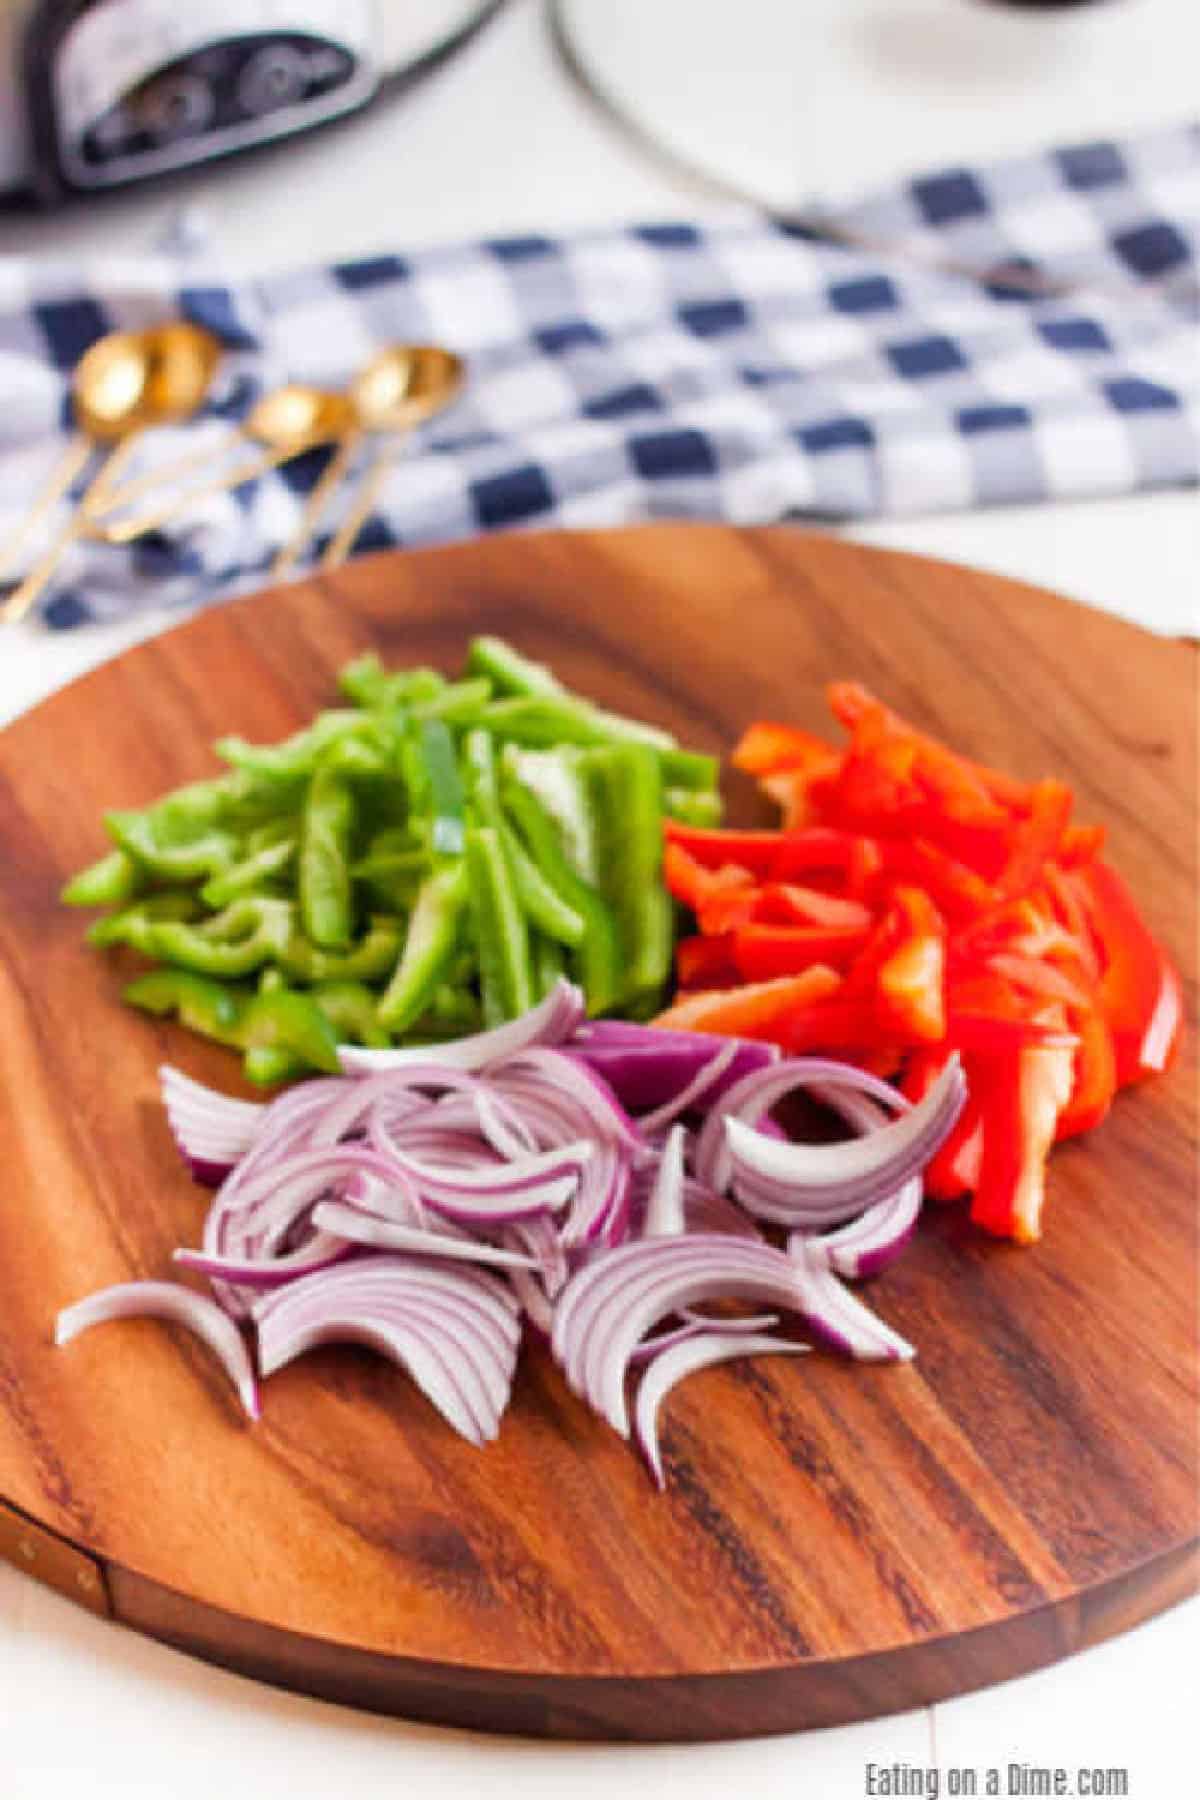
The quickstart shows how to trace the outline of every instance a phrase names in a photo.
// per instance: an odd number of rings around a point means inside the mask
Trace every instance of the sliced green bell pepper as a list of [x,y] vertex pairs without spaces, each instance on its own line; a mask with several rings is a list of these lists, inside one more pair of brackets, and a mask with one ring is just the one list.
[[467,876],[460,858],[435,871],[422,886],[408,926],[403,951],[378,1006],[378,1018],[384,1029],[397,1034],[406,1030],[422,1015],[456,954],[459,930],[467,900]]

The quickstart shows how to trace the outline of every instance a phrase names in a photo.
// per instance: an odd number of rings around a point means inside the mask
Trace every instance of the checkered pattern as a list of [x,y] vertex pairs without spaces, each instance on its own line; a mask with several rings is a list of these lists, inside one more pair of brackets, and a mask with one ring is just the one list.
[[[0,533],[25,507],[63,439],[71,365],[100,332],[181,312],[216,329],[229,347],[220,384],[200,420],[146,437],[140,465],[149,468],[208,438],[220,445],[259,393],[290,379],[339,386],[384,342],[439,341],[467,357],[471,381],[460,403],[417,435],[397,464],[359,547],[425,544],[516,526],[595,526],[662,517],[833,520],[1125,492],[1196,481],[1200,472],[1200,131],[1187,127],[1126,143],[1101,143],[923,177],[829,216],[824,231],[742,213],[554,238],[532,236],[429,249],[247,282],[200,278],[173,260],[76,269],[0,259]],[[43,611],[54,628],[121,614],[144,600],[191,605],[258,580],[323,466],[317,451],[234,495],[193,507],[171,531],[124,552],[93,543],[76,547]],[[332,509],[317,545],[339,520]]]

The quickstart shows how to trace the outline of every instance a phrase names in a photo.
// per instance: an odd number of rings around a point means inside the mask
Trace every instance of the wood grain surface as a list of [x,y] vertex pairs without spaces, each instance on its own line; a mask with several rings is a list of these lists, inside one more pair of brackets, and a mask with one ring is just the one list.
[[[51,1334],[57,1309],[108,1281],[166,1274],[173,1245],[196,1241],[206,1201],[179,1166],[157,1101],[155,1067],[165,1058],[232,1090],[239,1082],[231,1056],[117,1004],[128,965],[85,948],[82,919],[55,900],[62,878],[102,850],[100,815],[211,771],[217,734],[276,739],[332,699],[334,670],[358,649],[455,670],[471,632],[500,631],[602,703],[646,716],[715,751],[759,714],[824,729],[822,682],[852,675],[955,744],[1026,777],[1062,773],[1077,787],[1079,816],[1108,821],[1112,854],[1183,969],[1194,1019],[1195,650],[991,576],[791,531],[658,526],[614,534],[514,536],[428,553],[367,559],[328,577],[215,609],[92,674],[0,734],[0,1553],[137,1628],[249,1673],[339,1700],[429,1719],[541,1734],[659,1739],[741,1735],[831,1723],[909,1707],[1035,1667],[1141,1620],[1196,1585],[1194,1032],[1172,1074],[1120,1098],[1103,1129],[1054,1153],[1045,1241],[1033,1252],[985,1240],[957,1207],[931,1209],[911,1250],[873,1286],[873,1304],[919,1348],[915,1365],[864,1369],[828,1357],[731,1365],[695,1376],[671,1399],[664,1431],[669,1488],[659,1497],[632,1451],[570,1394],[542,1353],[526,1352],[499,1441],[481,1454],[455,1437],[399,1371],[362,1350],[320,1352],[269,1381],[261,1425],[250,1427],[204,1348],[152,1321],[110,1325],[57,1352]],[[749,792],[730,788],[734,818],[754,816]]]

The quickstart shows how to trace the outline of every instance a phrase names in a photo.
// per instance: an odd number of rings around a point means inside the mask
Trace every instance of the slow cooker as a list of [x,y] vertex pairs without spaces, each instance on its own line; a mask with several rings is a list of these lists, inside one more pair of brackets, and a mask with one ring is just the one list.
[[35,200],[46,204],[125,185],[289,136],[365,107],[442,61],[471,37],[501,5],[503,0],[0,0],[0,202]]

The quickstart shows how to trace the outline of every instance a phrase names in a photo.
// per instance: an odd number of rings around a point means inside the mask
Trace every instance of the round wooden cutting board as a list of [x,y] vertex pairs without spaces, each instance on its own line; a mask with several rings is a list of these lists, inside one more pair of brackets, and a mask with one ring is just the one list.
[[[1055,772],[1075,784],[1079,816],[1108,822],[1111,854],[1185,972],[1193,1017],[1195,650],[994,577],[793,531],[660,526],[610,534],[518,536],[360,562],[338,574],[214,609],[91,674],[0,735],[0,1554],[128,1625],[250,1674],[334,1699],[415,1717],[526,1733],[659,1739],[737,1736],[840,1722],[918,1705],[1030,1669],[1145,1619],[1195,1586],[1197,1432],[1193,1038],[1171,1075],[1121,1096],[1101,1130],[1054,1153],[1045,1240],[1033,1251],[985,1240],[957,1207],[929,1208],[913,1248],[872,1287],[872,1303],[919,1348],[912,1366],[856,1367],[830,1356],[736,1364],[697,1375],[671,1398],[665,1430],[668,1490],[659,1496],[632,1450],[570,1395],[543,1353],[526,1351],[499,1441],[480,1454],[455,1437],[400,1372],[364,1351],[323,1351],[271,1379],[252,1428],[202,1346],[153,1321],[113,1324],[55,1351],[56,1311],[103,1283],[168,1273],[171,1247],[196,1240],[206,1201],[178,1164],[157,1099],[155,1067],[166,1058],[221,1086],[239,1085],[230,1055],[119,1005],[124,967],[84,946],[84,919],[57,903],[60,881],[103,849],[100,815],[215,770],[210,743],[224,731],[275,740],[332,700],[337,666],[368,645],[390,663],[458,668],[472,632],[501,632],[600,702],[664,724],[686,742],[721,752],[756,715],[826,730],[822,682],[852,675],[969,754],[1029,777]],[[732,818],[754,816],[750,794],[731,789]]]

